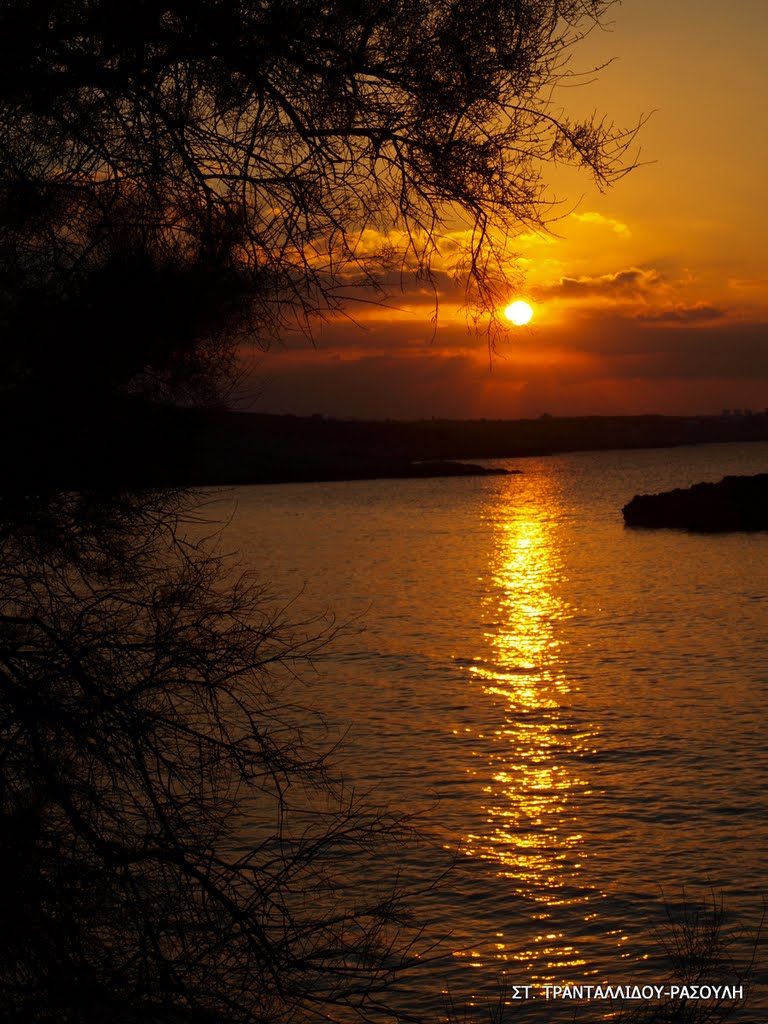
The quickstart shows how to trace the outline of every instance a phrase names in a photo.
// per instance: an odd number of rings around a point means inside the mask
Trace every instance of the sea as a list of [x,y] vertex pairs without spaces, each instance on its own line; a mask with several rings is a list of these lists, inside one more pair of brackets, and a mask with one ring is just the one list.
[[368,806],[407,816],[411,838],[368,865],[365,885],[395,885],[411,894],[412,919],[422,927],[410,965],[394,978],[389,999],[421,1020],[488,1020],[493,1007],[506,1005],[509,1021],[615,1020],[620,1011],[652,1010],[676,983],[701,1009],[717,984],[735,1022],[768,1020],[765,943],[759,932],[768,892],[768,532],[715,534],[625,528],[621,509],[635,495],[768,470],[768,443],[573,453],[484,463],[516,471],[504,476],[314,483],[243,487],[207,495],[206,513],[221,523],[222,549],[269,587],[269,601],[293,622],[334,621],[337,632],[308,668],[297,668],[296,700],[310,710],[338,777]]

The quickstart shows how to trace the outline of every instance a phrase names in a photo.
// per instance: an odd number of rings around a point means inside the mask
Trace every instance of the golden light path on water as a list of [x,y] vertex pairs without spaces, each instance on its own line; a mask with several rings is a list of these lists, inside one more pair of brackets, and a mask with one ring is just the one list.
[[[575,727],[564,712],[573,692],[564,670],[562,626],[574,613],[562,593],[566,581],[561,548],[562,510],[554,481],[540,477],[510,489],[502,502],[489,510],[487,520],[493,536],[488,578],[484,580],[487,658],[476,661],[468,670],[497,710],[498,724],[491,735],[477,735],[476,765],[471,771],[481,793],[483,829],[464,836],[464,853],[495,865],[496,875],[532,908],[530,947],[519,950],[509,936],[497,932],[494,957],[498,964],[516,962],[534,984],[564,983],[596,978],[564,921],[578,917],[584,933],[598,917],[597,905],[604,894],[585,879],[584,865],[589,855],[578,821],[591,791],[588,775],[580,761],[593,752],[598,731],[595,725]],[[482,967],[484,958],[475,951],[456,954],[468,957],[472,967]],[[617,931],[610,936],[620,950],[628,936]]]

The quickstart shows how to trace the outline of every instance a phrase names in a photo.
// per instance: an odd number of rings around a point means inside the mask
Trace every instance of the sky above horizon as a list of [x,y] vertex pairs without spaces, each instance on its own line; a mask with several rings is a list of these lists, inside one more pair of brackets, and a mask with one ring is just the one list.
[[582,117],[596,110],[618,125],[630,126],[651,113],[639,136],[640,166],[602,194],[584,172],[554,168],[547,174],[552,194],[563,200],[549,234],[525,231],[513,241],[520,278],[508,299],[525,298],[536,311],[530,325],[504,328],[490,362],[486,338],[469,330],[456,287],[446,273],[436,273],[440,315],[433,325],[434,297],[424,283],[408,275],[389,292],[385,304],[351,309],[355,321],[340,318],[317,326],[313,345],[304,337],[247,357],[240,407],[269,412],[368,418],[514,418],[542,415],[719,413],[723,408],[763,410],[768,406],[768,269],[765,258],[768,211],[764,185],[768,140],[764,127],[768,82],[764,53],[768,32],[768,9],[763,0],[738,0],[726,9],[714,0],[627,0],[609,11],[607,30],[594,31],[573,50],[572,65],[581,71],[610,62],[583,84],[559,92],[558,104]]

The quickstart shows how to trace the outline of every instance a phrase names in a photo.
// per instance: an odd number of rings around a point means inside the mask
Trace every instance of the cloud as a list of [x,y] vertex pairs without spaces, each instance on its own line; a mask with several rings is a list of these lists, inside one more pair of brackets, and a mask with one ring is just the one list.
[[569,216],[579,222],[607,228],[616,234],[623,237],[630,237],[631,233],[629,227],[622,222],[605,216],[597,212],[591,211],[587,211],[583,213],[573,213]]
[[768,289],[768,278],[753,278],[735,279],[728,279],[728,287],[735,290],[764,290]]
[[732,323],[723,321],[705,325],[694,324],[683,330],[677,323],[630,320],[615,316],[610,319],[596,319],[581,325],[578,334],[569,331],[569,349],[592,357],[594,362],[586,367],[612,377],[653,379],[670,378],[693,380],[708,378],[762,380],[768,387],[768,325],[763,323]]
[[434,301],[435,295],[442,299],[464,300],[464,287],[450,274],[444,271],[434,269],[428,274],[410,270],[392,269],[376,275],[378,285],[387,294],[395,297]]
[[472,359],[466,356],[423,353],[414,355],[393,353],[372,355],[365,354],[356,359],[340,361],[315,357],[307,363],[273,367],[268,377],[262,372],[254,377],[257,384],[261,383],[258,405],[260,411],[309,415],[314,413],[362,419],[390,417],[401,419],[414,419],[461,415],[483,415],[475,409],[474,396],[480,393],[481,378],[489,371],[480,371]]
[[695,323],[706,322],[722,318],[727,315],[725,310],[703,304],[696,304],[692,306],[677,306],[673,308],[655,311],[649,311],[638,314],[635,319],[642,321],[654,323]]
[[657,271],[653,268],[645,269],[633,267],[625,270],[598,276],[561,277],[557,283],[543,286],[536,289],[538,298],[618,297],[623,298],[640,297],[662,286],[663,282]]
[[[358,310],[351,310],[353,319],[336,319],[321,325],[315,333],[315,342],[320,350],[355,355],[360,353],[389,355],[399,352],[432,351],[438,346],[440,350],[451,349],[471,349],[483,344],[476,335],[471,334],[463,317],[457,320],[439,309],[436,324],[431,320],[432,306],[427,304],[426,310],[401,309],[377,307],[368,315],[358,316]],[[290,349],[299,354],[306,350],[306,339],[296,339]]]

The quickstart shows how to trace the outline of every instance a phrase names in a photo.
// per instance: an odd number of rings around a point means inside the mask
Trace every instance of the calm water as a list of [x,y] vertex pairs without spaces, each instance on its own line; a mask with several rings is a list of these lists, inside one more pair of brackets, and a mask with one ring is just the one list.
[[[400,855],[405,880],[417,885],[456,855],[457,867],[420,908],[435,935],[450,933],[443,955],[403,981],[401,997],[412,1010],[441,1015],[445,989],[458,1003],[483,1001],[497,993],[502,972],[510,984],[663,982],[667,976],[655,931],[664,920],[666,907],[696,906],[722,890],[727,923],[757,924],[766,887],[768,753],[764,707],[768,690],[768,534],[713,536],[624,529],[620,508],[635,494],[768,469],[768,444],[568,455],[503,463],[524,473],[502,478],[361,482],[240,488],[223,498],[220,514],[232,513],[224,544],[294,604],[293,615],[327,610],[352,626],[322,658],[308,695],[336,733],[348,730],[337,760],[356,789],[375,789],[374,800],[418,813],[426,834],[420,846]],[[525,1003],[512,1020],[571,1020],[573,1003]],[[762,984],[735,1020],[762,1019],[768,1004]],[[607,1013],[607,1003],[581,1007],[585,1019]]]

